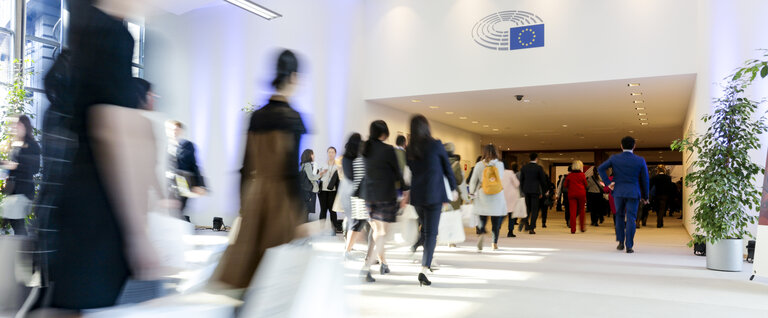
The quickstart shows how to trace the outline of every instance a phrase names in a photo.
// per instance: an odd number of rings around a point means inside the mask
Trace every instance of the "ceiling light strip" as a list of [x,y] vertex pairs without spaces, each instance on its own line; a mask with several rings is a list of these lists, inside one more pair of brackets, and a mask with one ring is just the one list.
[[227,2],[259,16],[265,19],[270,20],[280,17],[282,17],[282,15],[266,8],[262,6],[247,0],[224,0]]

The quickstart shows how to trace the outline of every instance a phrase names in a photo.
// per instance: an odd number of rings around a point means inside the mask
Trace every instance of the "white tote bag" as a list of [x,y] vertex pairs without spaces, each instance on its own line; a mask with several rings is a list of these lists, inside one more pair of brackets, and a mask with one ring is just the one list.
[[194,234],[194,225],[186,221],[157,212],[149,212],[147,221],[148,225],[149,239],[154,248],[154,252],[156,252],[161,266],[164,268],[163,273],[175,273],[187,268],[185,253],[191,249],[189,244],[184,241],[185,236]]
[[0,204],[0,217],[8,219],[25,219],[29,215],[30,211],[30,200],[26,196],[22,194],[13,194],[5,197]]
[[512,212],[512,217],[515,218],[525,218],[528,216],[527,213],[527,209],[524,198],[519,198]]
[[464,227],[462,221],[462,215],[461,211],[441,212],[437,240],[438,244],[453,244],[465,242],[466,236],[465,238]]
[[390,244],[396,246],[411,246],[417,242],[420,234],[418,227],[418,216],[413,206],[407,205],[397,217],[396,222],[389,225],[386,241]]
[[474,206],[471,204],[466,204],[461,206],[462,222],[465,227],[475,227],[479,225],[479,218],[474,212]]

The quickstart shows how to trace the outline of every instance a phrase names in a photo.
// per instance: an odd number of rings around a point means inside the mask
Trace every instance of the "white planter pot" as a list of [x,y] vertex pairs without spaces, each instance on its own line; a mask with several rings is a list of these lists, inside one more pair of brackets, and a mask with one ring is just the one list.
[[713,270],[737,272],[742,271],[743,259],[743,243],[742,239],[725,239],[713,244],[709,242],[706,243],[706,254],[707,268]]

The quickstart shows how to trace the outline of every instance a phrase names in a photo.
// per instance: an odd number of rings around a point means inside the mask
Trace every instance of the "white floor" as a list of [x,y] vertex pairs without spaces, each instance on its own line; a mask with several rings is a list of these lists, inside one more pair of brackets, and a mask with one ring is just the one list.
[[[611,219],[599,227],[588,227],[587,232],[572,235],[565,226],[562,213],[550,212],[549,229],[538,228],[536,235],[518,234],[518,238],[507,238],[504,224],[498,251],[490,251],[489,239],[482,253],[477,252],[475,235],[467,230],[468,241],[455,248],[438,247],[435,257],[441,268],[429,276],[433,283],[432,287],[419,287],[416,278],[419,269],[420,251],[413,255],[404,248],[391,251],[388,256],[392,274],[383,276],[376,274],[377,282],[372,284],[358,282],[346,288],[356,316],[367,317],[768,317],[768,279],[760,278],[750,282],[751,264],[745,263],[744,271],[736,273],[718,272],[705,269],[705,258],[693,255],[692,250],[685,245],[689,238],[677,218],[665,218],[666,228],[655,228],[655,215],[651,215],[650,227],[638,229],[634,255],[616,251]],[[347,268],[358,269],[360,264],[348,264]]]

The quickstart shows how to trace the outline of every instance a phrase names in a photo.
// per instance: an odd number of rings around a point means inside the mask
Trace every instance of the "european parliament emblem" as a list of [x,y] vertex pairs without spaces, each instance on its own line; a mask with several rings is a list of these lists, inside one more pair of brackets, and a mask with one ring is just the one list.
[[525,49],[525,48],[542,47],[544,46],[545,32],[544,24],[539,24],[537,25],[533,25],[511,28],[510,31],[510,50]]
[[506,51],[536,47],[542,47],[545,45],[544,36],[544,21],[537,15],[531,12],[516,10],[507,10],[493,13],[483,18],[474,25],[472,32],[472,37],[475,42],[482,47],[496,51]]

